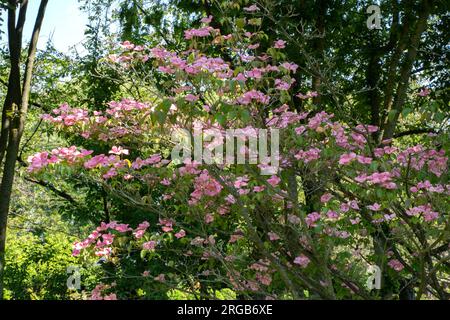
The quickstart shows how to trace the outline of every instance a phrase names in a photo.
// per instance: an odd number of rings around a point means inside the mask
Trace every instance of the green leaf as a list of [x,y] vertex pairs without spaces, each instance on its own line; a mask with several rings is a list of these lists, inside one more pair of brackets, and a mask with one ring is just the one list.
[[246,23],[245,18],[239,18],[238,20],[237,18],[235,22],[238,29],[243,29],[245,27]]

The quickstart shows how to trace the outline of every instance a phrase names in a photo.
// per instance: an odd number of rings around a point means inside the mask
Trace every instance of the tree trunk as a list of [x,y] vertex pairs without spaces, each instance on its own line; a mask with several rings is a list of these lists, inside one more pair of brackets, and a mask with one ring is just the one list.
[[[384,129],[383,139],[391,139],[394,135],[395,129],[407,95],[407,91],[413,65],[416,59],[418,48],[420,44],[421,37],[427,26],[427,21],[432,9],[432,1],[427,0],[423,1],[419,14],[419,17],[411,36],[408,50],[401,70],[400,79],[398,84],[392,109],[387,111],[388,118],[385,124]],[[391,111],[394,115],[388,115]]]
[[[7,141],[7,144],[0,156],[6,155],[2,179],[0,187],[0,300],[3,299],[3,284],[4,276],[6,245],[6,236],[8,217],[10,206],[12,189],[15,175],[15,167],[19,151],[20,143],[23,134],[28,108],[32,76],[38,40],[48,1],[49,0],[41,0],[37,17],[35,23],[27,58],[23,83],[23,89],[20,88],[20,56],[22,37],[22,30],[26,17],[26,12],[28,0],[24,0],[21,4],[21,8],[19,14],[18,26],[14,28],[15,20],[15,10],[17,3],[15,0],[10,0],[10,5],[8,17],[8,23],[9,41],[11,56],[10,86],[8,89],[12,103],[5,101],[5,106],[3,112],[6,116],[7,127],[2,127],[0,142]],[[4,132],[7,132],[7,137],[4,136]],[[2,121],[2,125],[6,122]]]

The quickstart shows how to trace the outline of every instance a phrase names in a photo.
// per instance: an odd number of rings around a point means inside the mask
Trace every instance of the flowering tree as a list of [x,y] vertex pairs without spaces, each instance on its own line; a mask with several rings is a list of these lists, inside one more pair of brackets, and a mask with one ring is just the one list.
[[[293,92],[293,77],[299,66],[284,60],[285,41],[279,39],[264,53],[254,54],[264,33],[258,29],[258,19],[237,19],[234,33],[224,35],[210,25],[213,17],[207,17],[200,28],[185,31],[187,50],[176,52],[160,47],[149,48],[125,42],[104,63],[133,77],[143,65],[153,65],[164,80],[163,86],[138,87],[140,101],[126,98],[109,103],[106,109],[92,112],[64,104],[43,118],[57,130],[69,136],[82,138],[83,148],[74,146],[41,152],[29,158],[29,173],[41,176],[73,176],[100,185],[123,205],[85,239],[74,244],[73,255],[101,257],[107,272],[113,275],[107,283],[99,284],[91,294],[94,299],[134,298],[149,292],[166,292],[175,288],[203,298],[215,298],[218,289],[229,288],[240,297],[276,299],[291,298],[354,299],[395,298],[412,291],[418,299],[427,294],[442,299],[449,299],[449,230],[447,168],[444,133],[427,137],[419,144],[398,143],[390,139],[379,142],[379,127],[361,124],[353,126],[334,119],[334,115],[317,109],[312,100],[319,92]],[[257,165],[207,161],[212,149],[225,143],[222,139],[209,140],[211,132],[222,133],[231,128],[240,128],[248,137],[259,136],[263,129],[279,129],[278,166],[261,156]],[[203,162],[187,157],[180,163],[175,161],[172,150],[176,142],[171,138],[181,128],[193,133],[203,132]],[[372,277],[366,270],[375,264],[381,270],[381,290],[368,288],[367,283]],[[250,148],[243,145],[234,155],[252,156]],[[306,101],[302,109],[295,108],[293,96]],[[222,56],[209,55],[212,45]],[[250,13],[260,9],[254,5],[244,9]],[[139,279],[133,289],[128,279]],[[273,172],[268,176],[260,173],[268,168]],[[424,100],[429,94],[421,91]]]

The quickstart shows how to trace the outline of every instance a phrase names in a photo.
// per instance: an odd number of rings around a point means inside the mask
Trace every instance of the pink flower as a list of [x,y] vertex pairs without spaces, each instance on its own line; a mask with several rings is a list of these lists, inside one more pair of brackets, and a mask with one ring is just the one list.
[[307,256],[303,255],[296,257],[294,261],[294,264],[300,265],[302,268],[306,268],[310,262],[310,260]]
[[339,214],[337,212],[333,211],[328,211],[327,214],[327,216],[329,219],[336,220],[339,218]]
[[108,300],[112,301],[110,300],[114,301],[117,300],[117,295],[113,293],[110,294],[105,296],[104,296],[103,300]]
[[95,255],[99,257],[108,256],[112,253],[112,249],[108,247],[106,247],[95,251]]
[[254,101],[264,104],[268,104],[270,101],[270,97],[259,91],[253,89],[249,91],[244,93],[242,96],[237,99],[237,102],[242,105],[248,105]]
[[211,214],[206,214],[204,220],[206,224],[210,224],[211,223],[214,221],[214,216]]
[[352,153],[343,154],[341,155],[339,160],[339,164],[344,165],[346,165],[350,163],[357,157],[355,153],[351,152]]
[[358,202],[355,200],[353,200],[348,203],[350,207],[351,208],[355,210],[359,210]]
[[192,95],[193,94],[189,94],[185,96],[185,100],[189,102],[197,102],[195,101],[199,100],[198,96]]
[[264,186],[256,186],[253,188],[253,192],[258,193],[264,191],[266,187]]
[[169,186],[171,183],[172,182],[168,179],[167,178],[163,179],[160,183],[165,186]]
[[306,127],[305,126],[302,126],[295,128],[295,131],[297,135],[300,135],[306,131]]
[[396,259],[393,259],[388,262],[388,266],[389,266],[394,269],[394,270],[399,272],[399,271],[403,270],[404,266],[403,265],[400,261]]
[[235,234],[231,235],[229,242],[230,243],[234,243],[238,241],[238,240],[243,238],[243,235],[241,234]]
[[276,42],[275,40],[274,47],[274,48],[281,49],[285,48],[286,42],[287,41],[281,40],[277,40]]
[[345,203],[342,203],[340,206],[340,211],[346,213],[344,212],[348,212],[350,208],[349,204]]
[[124,149],[121,147],[113,146],[111,150],[110,152],[109,150],[109,154],[120,155],[129,155],[129,151],[130,150]]
[[296,73],[297,70],[299,66],[297,64],[293,63],[286,62],[281,64],[281,67],[285,68],[285,69],[294,72],[292,73]]
[[358,155],[357,157],[357,161],[362,164],[370,164],[372,163],[372,159],[371,157],[367,157],[361,156]]
[[174,222],[170,219],[159,219],[159,223],[162,227],[161,226],[162,231],[166,232],[170,232],[173,231],[173,224]]
[[149,277],[150,276],[150,272],[147,270],[143,272],[142,275],[144,277]]
[[133,48],[136,46],[129,41],[125,41],[121,44],[121,48],[122,47],[129,50],[135,49]]
[[432,92],[427,88],[422,88],[418,94],[419,96],[423,97],[427,96]]
[[234,183],[234,187],[236,188],[240,188],[244,187],[248,185],[249,178],[245,176],[243,177],[238,177]]
[[186,233],[183,229],[181,230],[177,233],[174,235],[177,239],[180,239],[186,236]]
[[243,10],[249,12],[253,12],[258,11],[260,10],[258,6],[254,4],[248,7],[244,7]]
[[315,97],[319,96],[317,95],[319,94],[315,91],[311,92],[309,92],[306,94],[298,93],[296,96],[301,99],[304,100],[309,99]]
[[423,214],[424,220],[428,222],[435,220],[439,217],[439,213],[432,210],[432,208],[431,204],[425,204],[427,205],[423,205],[411,208],[406,210],[406,213],[410,216],[419,216],[417,215]]
[[432,211],[428,211],[424,213],[424,220],[428,222],[438,219],[439,215],[439,213],[437,212]]
[[266,274],[262,274],[258,273],[256,275],[256,279],[262,284],[268,286],[272,283],[272,279],[270,275]]
[[270,242],[271,241],[276,241],[280,239],[280,238],[277,234],[273,232],[269,232],[268,234]]
[[381,205],[377,203],[373,203],[375,204],[369,205],[368,204],[367,208],[373,211],[377,211],[381,210]]
[[211,15],[209,16],[201,19],[202,24],[203,23],[208,24],[212,21],[213,17]]
[[158,68],[158,72],[159,70],[160,72],[170,74],[175,72],[176,71],[171,68],[166,66],[159,66]]
[[165,275],[163,274],[161,274],[154,278],[155,281],[161,282],[165,282]]
[[116,222],[111,222],[109,227],[121,233],[125,233],[132,230],[129,226],[128,224],[119,224]]
[[294,157],[299,160],[303,160],[305,162],[303,163],[308,163],[314,160],[316,160],[320,158],[320,156],[321,150],[317,148],[312,148],[306,151],[300,150]]
[[150,241],[143,244],[143,249],[146,250],[154,250],[156,246],[156,242],[154,241]]
[[292,85],[292,84],[295,80],[295,79],[289,83],[281,80],[280,79],[276,79],[275,81],[275,85],[276,89],[282,91],[286,91],[290,89]]
[[226,198],[225,196],[225,201],[226,201],[231,204],[235,204],[236,202],[236,200],[234,196],[230,194],[230,196],[229,194]]
[[146,231],[144,230],[138,230],[134,232],[133,234],[137,240],[138,239],[139,239],[143,237]]
[[47,152],[42,152],[29,157],[27,161],[31,164],[30,165],[28,169],[29,172],[36,172],[40,170],[48,165],[48,156],[49,156]]
[[327,203],[331,200],[332,196],[330,193],[326,193],[322,195],[320,199],[321,202],[323,203]]
[[195,180],[195,185],[194,183],[195,190],[191,194],[192,200],[191,198],[191,203],[194,204],[198,202],[203,196],[208,196],[213,197],[219,194],[223,188],[218,181],[210,176],[207,170],[204,170]]
[[247,79],[243,73],[239,73],[234,79],[234,80],[239,81],[246,82]]
[[278,176],[274,175],[266,181],[268,182],[268,183],[274,187],[276,187],[281,181],[281,180]]
[[194,37],[206,37],[211,35],[211,31],[212,33],[214,30],[212,27],[208,26],[207,27],[203,27],[198,29],[193,29],[184,31],[185,37],[187,40],[191,39]]
[[319,220],[320,220],[321,217],[319,213],[315,212],[314,212],[307,215],[305,221],[308,227],[314,227],[316,226],[315,222]]
[[97,246],[108,246],[112,244],[115,236],[113,234],[109,234],[103,234],[102,236],[103,242],[99,242],[98,241]]

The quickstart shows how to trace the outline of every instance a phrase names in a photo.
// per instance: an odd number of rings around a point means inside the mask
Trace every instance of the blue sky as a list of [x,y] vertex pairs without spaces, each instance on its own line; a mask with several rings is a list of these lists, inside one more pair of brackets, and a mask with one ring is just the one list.
[[[48,40],[51,38],[56,48],[63,52],[67,52],[71,46],[77,45],[83,40],[85,27],[87,23],[87,15],[79,10],[78,0],[49,0],[45,18],[39,41],[39,48],[44,48]],[[26,24],[24,32],[24,41],[29,41],[33,26],[40,2],[39,0],[29,0],[29,5]],[[4,35],[1,40],[3,42],[7,39]],[[3,14],[5,21],[7,15]],[[1,26],[5,31],[5,25]]]

